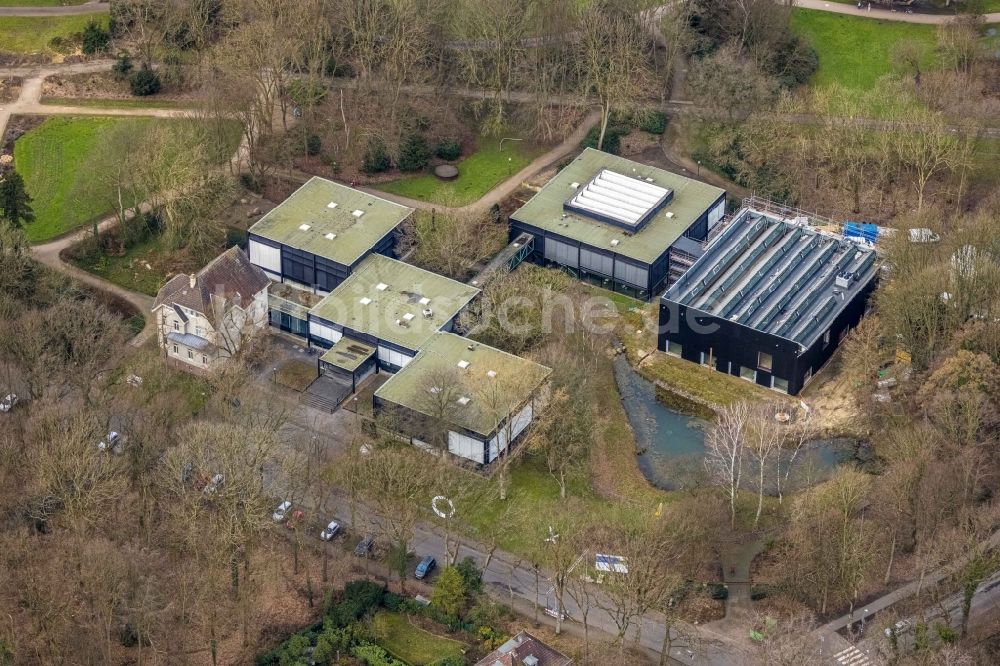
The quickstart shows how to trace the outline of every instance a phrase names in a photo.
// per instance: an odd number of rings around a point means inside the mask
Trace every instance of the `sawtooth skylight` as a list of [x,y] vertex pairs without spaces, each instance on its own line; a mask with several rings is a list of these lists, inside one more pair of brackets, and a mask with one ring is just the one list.
[[669,189],[635,178],[616,173],[604,168],[587,184],[579,188],[570,200],[566,202],[565,208],[605,222],[610,222],[629,229],[637,229],[647,222],[672,198],[673,192]]

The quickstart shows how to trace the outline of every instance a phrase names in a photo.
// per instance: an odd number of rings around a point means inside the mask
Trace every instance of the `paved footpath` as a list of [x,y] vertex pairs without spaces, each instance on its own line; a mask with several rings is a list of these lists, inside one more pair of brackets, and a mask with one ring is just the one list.
[[[862,17],[909,23],[938,25],[946,23],[952,20],[955,16],[944,14],[908,13],[903,10],[893,11],[885,7],[880,7],[873,4],[869,11],[867,3],[861,10],[853,3],[849,4],[822,0],[793,0],[794,6],[801,8]],[[1000,22],[1000,12],[984,14],[986,23],[993,23]]]
[[34,7],[22,6],[0,7],[0,16],[35,17],[46,17],[80,15],[95,13],[109,13],[109,5],[108,1],[90,0],[82,4],[70,5],[46,6]]

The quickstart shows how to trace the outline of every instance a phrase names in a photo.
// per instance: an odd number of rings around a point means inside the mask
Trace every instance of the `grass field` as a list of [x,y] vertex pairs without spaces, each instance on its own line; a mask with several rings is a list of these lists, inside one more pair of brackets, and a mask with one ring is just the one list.
[[0,7],[45,7],[60,6],[79,5],[89,0],[0,0]]
[[[32,196],[36,221],[26,226],[26,232],[32,243],[49,240],[84,225],[105,214],[114,207],[114,186],[95,165],[108,162],[109,137],[126,123],[146,127],[154,123],[167,123],[181,129],[186,120],[168,120],[145,118],[80,117],[51,117],[18,139],[14,149],[15,165],[24,178],[28,192]],[[230,146],[225,147],[226,155],[234,148],[238,140],[235,132]]]
[[[155,296],[159,288],[164,284],[166,277],[162,271],[156,269],[156,258],[167,250],[163,247],[162,237],[158,236],[129,248],[122,256],[102,256],[93,262],[83,261],[72,261],[80,268],[120,286],[152,296]],[[145,268],[148,263],[150,269]]]
[[373,619],[373,626],[379,645],[393,656],[412,666],[428,666],[446,657],[455,657],[461,660],[463,644],[457,641],[433,634],[411,624],[405,615],[388,612],[379,612]]
[[102,13],[67,16],[39,17],[0,17],[0,52],[27,53],[48,53],[53,51],[49,45],[54,37],[67,38],[76,33],[81,33],[89,22],[93,20],[106,27],[108,23],[108,14]]
[[40,102],[45,105],[119,109],[123,108],[182,109],[196,107],[195,102],[149,98],[129,99],[120,99],[49,97],[43,97]]
[[407,177],[377,186],[383,191],[418,200],[452,206],[463,206],[478,200],[493,188],[526,166],[545,150],[527,142],[506,141],[501,153],[498,139],[481,138],[477,151],[457,164],[460,174],[457,179],[449,182],[442,181],[430,173]]
[[894,45],[902,40],[913,40],[926,45],[928,53],[924,66],[933,66],[935,59],[933,51],[935,45],[936,27],[932,25],[920,25],[850,16],[814,10],[792,9],[791,23],[793,30],[809,42],[819,54],[819,68],[812,81],[817,86],[838,83],[850,89],[865,90],[873,88],[879,79],[891,71],[891,52]]

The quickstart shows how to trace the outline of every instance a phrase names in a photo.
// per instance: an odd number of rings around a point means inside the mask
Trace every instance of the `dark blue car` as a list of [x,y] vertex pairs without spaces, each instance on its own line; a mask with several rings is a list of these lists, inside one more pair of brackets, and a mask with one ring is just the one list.
[[432,556],[429,555],[424,557],[416,567],[415,574],[416,579],[421,580],[428,576],[436,566],[436,559]]

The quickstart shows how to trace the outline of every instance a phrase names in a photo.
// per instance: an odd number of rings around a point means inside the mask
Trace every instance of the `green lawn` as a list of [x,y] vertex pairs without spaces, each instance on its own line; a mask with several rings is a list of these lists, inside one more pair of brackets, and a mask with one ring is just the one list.
[[411,624],[405,615],[389,612],[380,612],[373,619],[373,626],[379,645],[393,656],[413,666],[427,666],[447,657],[462,658],[463,643],[430,633]]
[[0,17],[0,52],[29,53],[51,52],[50,43],[54,37],[68,38],[75,33],[82,33],[87,24],[93,20],[106,27],[108,23],[108,13],[66,16],[40,17]]
[[932,25],[920,25],[835,14],[816,10],[792,9],[791,23],[793,30],[807,40],[819,54],[819,68],[812,81],[813,85],[819,86],[837,83],[854,90],[867,90],[874,87],[880,78],[891,71],[891,51],[894,44],[905,39],[915,40],[926,45],[928,52],[925,65],[932,66],[935,59],[933,52],[935,45],[936,27]]
[[[109,137],[129,123],[140,128],[163,122],[182,130],[185,120],[167,120],[146,118],[78,117],[51,117],[18,139],[14,149],[15,165],[24,178],[28,192],[32,196],[36,221],[26,226],[26,233],[32,242],[45,241],[62,235],[105,215],[114,208],[114,188],[112,182],[104,177],[98,165],[109,163]],[[228,155],[238,142],[236,130],[229,145],[219,149]],[[221,163],[225,158],[221,154],[217,157]]]
[[183,109],[196,107],[196,103],[192,101],[185,101],[150,98],[120,99],[56,97],[43,97],[40,102],[45,105],[116,109],[121,108]]
[[414,199],[450,206],[463,206],[478,200],[497,185],[525,167],[545,150],[527,141],[506,141],[501,153],[498,139],[480,138],[478,150],[457,164],[460,176],[451,182],[442,181],[430,173],[407,177],[377,186],[383,191]]
[[0,7],[47,7],[56,6],[79,5],[89,0],[0,0]]
[[[78,267],[125,288],[154,296],[166,280],[165,274],[156,268],[156,257],[166,252],[161,235],[129,248],[122,256],[102,256],[95,261],[72,261]],[[147,270],[146,265],[152,267]]]

